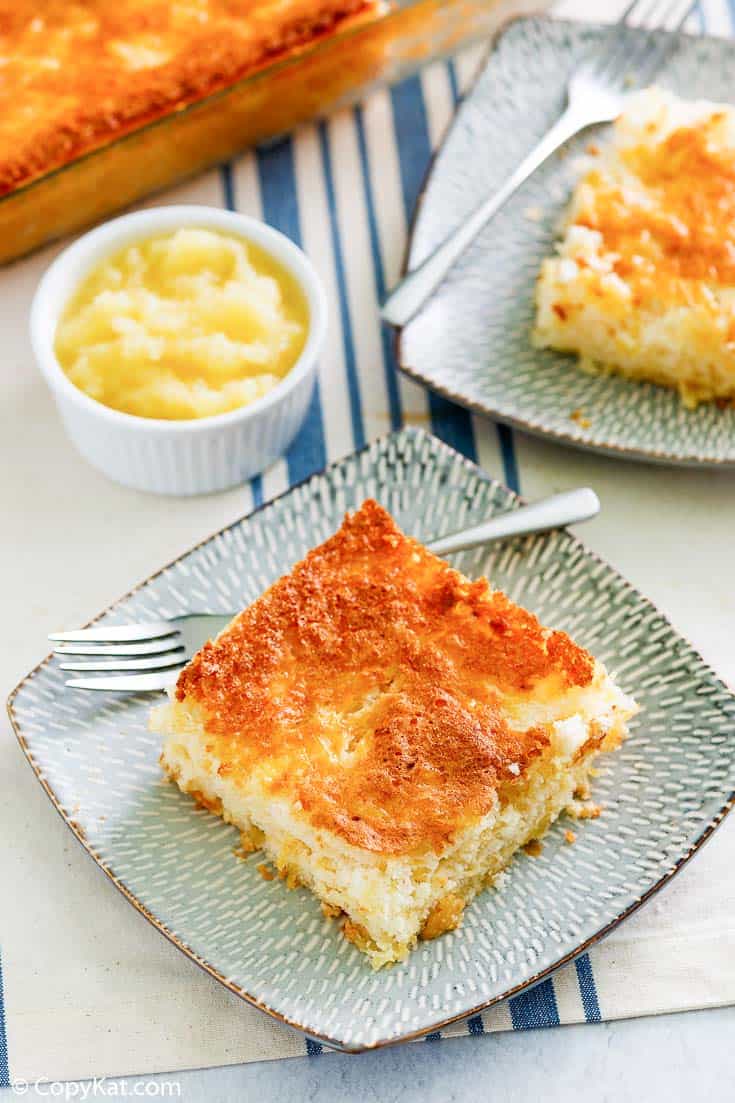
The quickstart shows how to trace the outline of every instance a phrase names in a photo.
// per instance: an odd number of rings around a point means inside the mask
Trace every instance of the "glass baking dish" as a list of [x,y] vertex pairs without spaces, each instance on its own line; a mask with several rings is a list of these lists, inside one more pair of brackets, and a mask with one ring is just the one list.
[[491,34],[504,20],[538,5],[517,0],[393,0],[381,9],[349,19],[340,29],[210,95],[144,125],[28,182],[0,199],[0,263],[10,261],[55,238],[88,225],[154,191],[226,159],[240,149],[287,132],[300,123],[358,99],[371,87],[403,78],[424,63]]

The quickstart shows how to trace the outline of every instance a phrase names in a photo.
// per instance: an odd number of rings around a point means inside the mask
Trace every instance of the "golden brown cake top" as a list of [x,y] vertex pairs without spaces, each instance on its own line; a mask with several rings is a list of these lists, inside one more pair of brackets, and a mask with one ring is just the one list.
[[234,621],[216,641],[208,643],[180,675],[176,696],[202,705],[209,749],[221,762],[220,772],[246,777],[256,766],[272,792],[283,795],[316,826],[330,829],[352,844],[377,853],[407,853],[430,847],[440,851],[458,829],[491,809],[500,785],[513,782],[550,742],[544,727],[514,730],[514,705],[592,683],[595,660],[563,633],[545,630],[534,616],[482,581],[471,582],[400,531],[389,514],[373,501],[366,501],[329,540],[312,552]]
[[733,113],[714,108],[709,114],[690,125],[665,127],[653,118],[645,126],[638,142],[619,141],[615,148],[623,172],[608,173],[605,155],[599,168],[594,167],[586,177],[585,201],[574,222],[601,232],[606,252],[617,255],[612,269],[635,290],[646,293],[662,293],[667,299],[680,294],[689,302],[694,297],[707,296],[707,289],[698,289],[687,281],[702,281],[709,285],[735,285],[735,150],[732,143]]
[[121,134],[228,85],[267,63],[331,30],[340,19],[374,5],[372,0],[43,0],[0,0],[0,195],[41,174]]

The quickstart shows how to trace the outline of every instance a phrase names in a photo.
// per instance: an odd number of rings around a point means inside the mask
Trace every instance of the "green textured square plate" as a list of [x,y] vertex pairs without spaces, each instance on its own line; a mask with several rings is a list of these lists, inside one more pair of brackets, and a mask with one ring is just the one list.
[[[239,834],[171,786],[161,784],[159,738],[146,730],[152,695],[118,695],[68,690],[56,661],[48,659],[26,677],[10,698],[10,714],[24,752],[59,812],[100,867],[152,923],[203,968],[244,999],[330,1045],[357,1051],[425,1033],[482,1009],[544,977],[606,933],[676,872],[717,825],[731,804],[735,787],[735,702],[729,692],[652,605],[566,531],[500,543],[454,557],[470,576],[486,575],[551,625],[567,630],[606,663],[643,707],[628,743],[606,760],[594,794],[607,806],[601,819],[580,823],[576,845],[565,845],[563,823],[551,829],[540,857],[516,856],[501,887],[483,893],[468,907],[461,929],[419,946],[406,963],[375,973],[306,890],[288,891],[280,880],[265,882],[257,870],[258,856],[240,862],[233,855]],[[387,507],[406,531],[426,541],[517,505],[518,498],[426,432],[405,430],[348,457],[186,553],[100,615],[110,623],[143,621],[195,611],[230,612],[248,604],[308,550],[337,529],[345,512],[372,495]]]
[[[564,443],[632,459],[672,464],[715,466],[735,465],[735,409],[704,403],[695,410],[685,409],[674,390],[612,376],[593,376],[580,371],[574,357],[530,346],[534,314],[534,286],[543,259],[553,252],[560,216],[569,201],[578,172],[574,162],[594,135],[604,135],[605,127],[585,131],[537,171],[479,236],[423,310],[399,333],[398,361],[405,372],[454,401],[516,427]],[[512,21],[498,39],[482,73],[461,106],[428,175],[413,227],[407,265],[414,268],[489,194],[500,186],[563,110],[567,78],[583,54],[612,33],[612,29],[537,17]],[[731,41],[680,35],[676,52],[657,83],[687,98],[733,102],[735,55]],[[633,39],[641,32],[632,27],[625,32]],[[585,418],[574,420],[573,412],[581,411]]]

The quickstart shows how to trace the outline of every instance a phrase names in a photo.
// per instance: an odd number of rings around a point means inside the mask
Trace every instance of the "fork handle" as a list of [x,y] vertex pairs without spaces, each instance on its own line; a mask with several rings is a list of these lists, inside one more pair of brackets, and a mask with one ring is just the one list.
[[381,312],[383,319],[395,326],[404,326],[433,293],[449,271],[482,229],[504,205],[525,180],[529,178],[551,154],[592,121],[576,108],[568,107],[561,116],[520,164],[499,190],[490,196],[419,265],[405,276],[386,301]]
[[595,492],[589,488],[579,488],[574,490],[557,494],[536,503],[505,512],[473,528],[463,530],[427,544],[428,549],[440,556],[472,548],[502,537],[539,532],[591,519],[600,511],[600,502]]

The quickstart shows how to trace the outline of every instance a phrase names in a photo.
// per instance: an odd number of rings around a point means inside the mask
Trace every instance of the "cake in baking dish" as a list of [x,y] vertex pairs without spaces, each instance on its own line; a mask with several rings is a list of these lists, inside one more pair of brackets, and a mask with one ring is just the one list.
[[384,10],[381,0],[109,0],[0,0],[0,196],[147,123],[169,115],[341,29],[347,22]]
[[165,735],[161,760],[165,772],[182,790],[241,830],[244,850],[261,849],[290,885],[305,884],[320,898],[327,914],[342,917],[343,931],[377,966],[403,959],[420,938],[432,938],[459,925],[465,905],[506,866],[518,848],[538,838],[566,807],[584,816],[598,810],[584,802],[591,766],[599,752],[617,747],[635,706],[597,661],[563,632],[549,629],[483,580],[472,582],[403,533],[383,507],[367,500],[330,539],[315,549],[240,615],[183,670],[169,702],[154,710],[151,727]]
[[536,345],[577,353],[584,368],[608,371],[677,388],[688,407],[708,399],[728,403],[735,399],[735,108],[709,102],[685,102],[670,93],[652,87],[632,96],[616,123],[611,142],[591,150],[587,166],[575,190],[557,254],[544,261],[537,289]]

